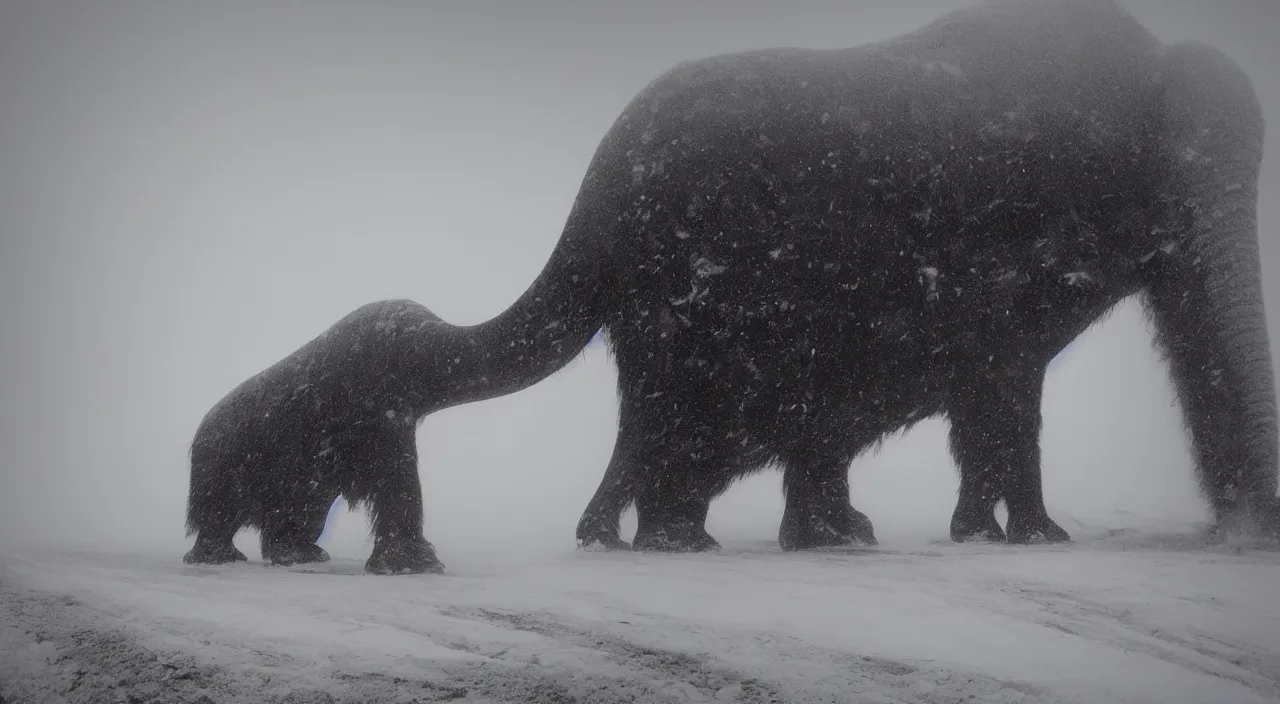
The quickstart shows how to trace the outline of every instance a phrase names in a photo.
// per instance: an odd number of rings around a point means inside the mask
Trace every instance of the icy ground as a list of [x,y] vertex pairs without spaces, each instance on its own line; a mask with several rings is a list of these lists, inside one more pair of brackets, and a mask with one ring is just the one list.
[[366,577],[357,559],[336,559],[312,573],[251,563],[222,567],[184,566],[176,554],[21,549],[0,553],[0,701],[5,702],[602,702],[1123,702],[1237,704],[1280,701],[1280,554],[1206,547],[1184,525],[1179,531],[1068,526],[1078,540],[1071,546],[954,545],[942,540],[887,544],[871,549],[786,555],[770,542],[728,542],[718,555],[668,555],[562,552],[551,555],[477,555],[442,549],[445,575]]

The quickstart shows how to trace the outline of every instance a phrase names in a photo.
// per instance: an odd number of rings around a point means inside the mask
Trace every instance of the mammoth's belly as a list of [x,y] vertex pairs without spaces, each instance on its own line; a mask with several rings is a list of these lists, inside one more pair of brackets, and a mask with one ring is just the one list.
[[[742,246],[714,252],[709,247],[668,263],[664,275],[638,287],[632,310],[610,330],[624,383],[636,384],[634,396],[672,402],[728,424],[790,423],[800,418],[826,417],[832,423],[854,423],[882,431],[943,410],[950,390],[996,370],[1021,369],[1038,374],[1055,354],[1116,303],[1139,288],[1139,280],[1127,258],[1077,246],[1072,242],[1029,237],[1022,246],[999,253],[937,250],[860,252],[861,262],[817,247],[793,249],[790,257],[765,252],[763,256],[744,255]],[[868,270],[866,262],[877,259],[888,264]]]

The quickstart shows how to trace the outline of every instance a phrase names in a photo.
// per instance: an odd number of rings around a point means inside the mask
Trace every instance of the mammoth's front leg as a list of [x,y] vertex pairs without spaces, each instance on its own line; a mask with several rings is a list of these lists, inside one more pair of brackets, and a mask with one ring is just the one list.
[[705,487],[691,482],[679,481],[674,484],[665,484],[660,488],[641,491],[636,501],[638,521],[637,531],[633,543],[633,549],[637,551],[672,552],[701,552],[718,550],[720,545],[706,530],[705,525],[711,502],[715,495]]
[[640,551],[679,552],[700,552],[720,549],[719,543],[706,531],[706,522],[711,501],[728,486],[732,479],[731,474],[712,451],[688,452],[672,449],[689,445],[673,438],[670,445],[649,444],[644,447],[636,464],[640,473],[637,482],[636,502],[638,523],[632,549]]
[[263,560],[271,564],[289,565],[324,562],[330,559],[329,554],[316,543],[323,531],[329,510],[339,494],[336,488],[328,488],[313,481],[299,482],[297,486],[284,494],[285,498],[267,512],[264,517],[261,535],[261,548]]
[[424,537],[422,492],[418,470],[414,426],[402,424],[376,432],[372,431],[339,451],[353,476],[350,498],[367,503],[370,508],[374,537],[374,546],[365,566],[367,572],[382,574],[442,572],[444,567],[437,557],[433,547]]
[[877,545],[872,523],[866,516],[851,505],[848,475],[850,459],[842,456],[825,456],[807,451],[790,460],[784,470],[783,486],[786,504],[779,534],[779,543],[784,551],[851,545]]
[[[1069,542],[1069,534],[1049,518],[1043,502],[1039,439],[1041,427],[1041,399],[1044,371],[1038,369],[987,373],[970,376],[971,382],[953,391],[949,409],[951,450],[961,474],[959,497],[951,522],[951,538],[958,542],[973,540],[1007,541],[1012,543],[1049,542]],[[1001,531],[993,510],[1001,499],[1005,500],[1009,515],[1006,531]]]
[[637,483],[642,469],[638,464],[646,444],[646,437],[643,429],[635,419],[631,404],[623,402],[619,430],[606,472],[580,519],[576,529],[577,546],[586,549],[629,550],[632,546],[620,538],[620,519],[627,507],[635,500]]

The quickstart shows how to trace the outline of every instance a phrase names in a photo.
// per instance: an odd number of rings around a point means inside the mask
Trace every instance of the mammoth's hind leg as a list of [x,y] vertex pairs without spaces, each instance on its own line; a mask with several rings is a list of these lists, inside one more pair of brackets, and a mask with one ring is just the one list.
[[783,479],[785,508],[779,532],[779,544],[784,551],[851,545],[877,545],[872,523],[866,515],[851,506],[848,476],[851,455],[825,452],[813,446],[796,453],[786,461]]
[[[1017,543],[1070,541],[1069,534],[1048,517],[1043,501],[1039,442],[1043,370],[988,373],[967,376],[975,382],[970,385],[953,391],[949,409],[951,450],[961,472],[959,499],[951,523],[951,538],[958,542],[981,539]],[[1009,515],[1006,531],[1001,531],[993,511],[1000,499],[1005,500]]]
[[370,508],[374,537],[374,546],[365,566],[366,571],[380,574],[442,572],[444,567],[437,557],[433,546],[425,539],[423,531],[423,505],[416,450],[414,425],[390,424],[385,427],[366,431],[357,438],[348,439],[338,451],[352,475],[351,489],[344,492],[350,502],[366,504]]
[[186,524],[188,535],[196,533],[195,545],[183,556],[183,562],[189,564],[222,564],[247,560],[246,556],[234,546],[233,539],[245,520],[245,510],[240,483],[242,470],[209,457],[198,446],[192,453],[191,472]]

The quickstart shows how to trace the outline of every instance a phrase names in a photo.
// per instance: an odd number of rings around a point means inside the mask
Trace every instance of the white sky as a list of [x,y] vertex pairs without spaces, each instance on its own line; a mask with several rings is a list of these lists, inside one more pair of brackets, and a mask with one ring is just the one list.
[[[861,44],[911,30],[961,2],[741,2],[347,3],[6,0],[0,11],[0,539],[172,546],[182,552],[188,445],[202,414],[234,385],[297,348],[355,306],[384,297],[412,297],[454,323],[479,323],[514,301],[547,261],[594,148],[625,103],[647,82],[681,59],[784,44],[824,48]],[[615,432],[614,368],[595,345],[563,372],[521,394],[443,412],[428,419],[419,435],[429,535],[448,564],[450,552],[468,549],[572,550],[574,524],[604,472]],[[1172,396],[1136,306],[1129,304],[1063,354],[1048,379],[1043,440],[1047,502],[1059,521],[1125,510],[1149,517],[1202,516]],[[852,466],[855,504],[870,515],[880,535],[945,537],[957,482],[940,421],[928,421]],[[1280,125],[1280,3],[1135,0],[1125,3],[1165,41],[1195,38],[1223,48],[1251,74],[1269,120]],[[774,538],[781,513],[778,473],[769,471],[739,485],[712,507],[711,531],[720,538]],[[1272,344],[1280,321],[1280,137],[1268,139],[1259,210]],[[334,551],[365,555],[365,521],[343,514]],[[240,538],[256,558],[256,538]]]

